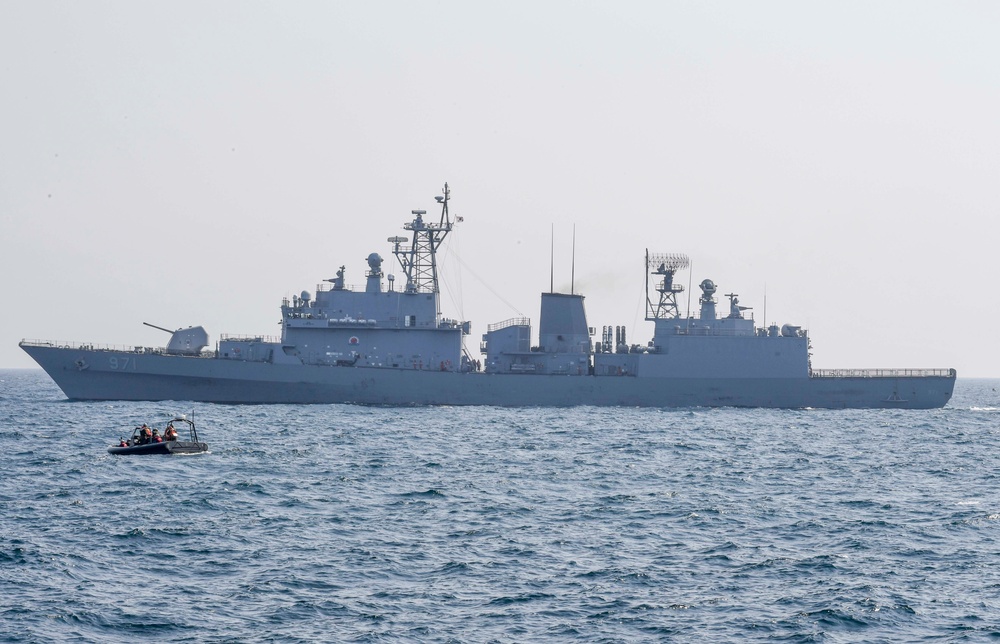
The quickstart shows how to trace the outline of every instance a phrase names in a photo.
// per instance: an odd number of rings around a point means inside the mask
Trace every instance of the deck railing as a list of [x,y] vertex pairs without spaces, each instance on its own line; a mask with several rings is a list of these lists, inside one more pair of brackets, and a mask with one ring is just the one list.
[[[94,343],[87,343],[60,341],[53,341],[29,339],[22,339],[20,345],[69,349],[84,351],[104,351],[125,353],[148,354],[158,355],[167,353],[165,347],[149,347],[122,345],[110,345]],[[210,357],[214,355],[214,351],[201,353],[201,357]]]
[[906,378],[929,377],[956,377],[956,369],[811,369],[810,377],[819,378]]
[[491,332],[503,329],[512,326],[530,326],[530,318],[512,318],[507,320],[493,324],[488,325],[487,332]]
[[220,337],[220,341],[252,342],[261,343],[277,343],[281,342],[281,338],[276,336],[253,336],[243,335],[221,334]]
[[68,349],[131,352],[136,352],[141,349],[144,352],[151,352],[163,349],[160,347],[140,347],[125,345],[109,345],[94,343],[85,343],[69,341],[54,341],[30,339],[22,339],[19,345],[60,348]]
[[353,292],[358,290],[363,287],[357,287],[354,285],[345,284],[341,289],[335,289],[334,283],[328,282],[316,284],[316,292],[324,292],[334,290],[340,290]]

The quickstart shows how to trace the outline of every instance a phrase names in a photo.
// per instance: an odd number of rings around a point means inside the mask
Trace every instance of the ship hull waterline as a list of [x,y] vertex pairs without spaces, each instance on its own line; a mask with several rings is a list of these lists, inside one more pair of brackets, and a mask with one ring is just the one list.
[[346,403],[376,405],[482,405],[511,407],[554,406],[710,407],[931,409],[943,407],[952,398],[955,376],[915,377],[681,378],[663,377],[464,373],[459,372],[359,367],[288,365],[212,358],[79,349],[54,346],[21,345],[24,350],[45,370],[70,400],[189,401],[246,404],[313,404]]

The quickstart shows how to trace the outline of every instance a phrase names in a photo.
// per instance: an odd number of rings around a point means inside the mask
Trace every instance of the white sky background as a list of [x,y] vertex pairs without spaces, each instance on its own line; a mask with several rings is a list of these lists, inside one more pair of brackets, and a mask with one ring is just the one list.
[[644,251],[686,253],[693,259],[694,308],[701,279],[713,278],[720,294],[735,291],[762,323],[765,287],[768,322],[800,324],[811,331],[815,367],[955,367],[966,377],[1000,376],[997,222],[1000,193],[1000,5],[990,2],[505,2],[2,2],[0,19],[0,367],[34,367],[16,343],[22,338],[162,347],[168,335],[141,325],[205,326],[214,342],[220,333],[278,335],[281,298],[309,289],[346,263],[348,284],[363,285],[368,252],[391,258],[386,237],[397,235],[415,207],[437,216],[433,198],[447,180],[453,189],[452,212],[465,218],[446,244],[444,314],[474,321],[468,345],[475,355],[485,326],[523,313],[537,322],[539,293],[549,287],[550,231],[554,225],[556,290],[569,291],[573,225],[576,229],[576,291],[585,294],[590,326],[626,325],[630,342],[646,343],[653,329],[644,319]]

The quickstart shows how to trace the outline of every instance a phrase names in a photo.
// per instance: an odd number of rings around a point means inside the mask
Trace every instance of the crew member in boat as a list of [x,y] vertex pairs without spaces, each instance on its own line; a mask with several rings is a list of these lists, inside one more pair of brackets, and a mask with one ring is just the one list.
[[147,444],[151,442],[152,438],[152,433],[149,427],[144,423],[141,428],[139,444]]
[[152,429],[152,442],[157,443],[163,443],[163,438],[161,437],[157,428]]
[[178,440],[178,434],[176,430],[171,423],[169,424],[166,429],[164,433],[164,440],[169,441],[174,441]]

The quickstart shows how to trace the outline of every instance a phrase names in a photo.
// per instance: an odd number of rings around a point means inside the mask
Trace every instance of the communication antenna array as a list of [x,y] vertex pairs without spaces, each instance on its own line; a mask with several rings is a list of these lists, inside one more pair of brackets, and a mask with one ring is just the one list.
[[690,260],[688,256],[684,254],[674,253],[649,253],[647,256],[647,268],[652,269],[655,274],[663,274],[658,271],[666,271],[675,272],[690,266]]
[[[678,253],[650,253],[646,251],[646,291],[647,295],[646,320],[653,320],[667,318],[679,318],[679,308],[676,301],[676,295],[685,290],[683,285],[673,283],[676,271],[690,267],[690,260],[687,255]],[[653,288],[659,295],[655,304],[650,292],[650,275],[656,276]]]
[[[413,220],[404,224],[403,228],[412,232],[412,241],[400,236],[387,239],[393,246],[393,250],[406,276],[406,284],[405,289],[407,293],[425,292],[430,293],[439,293],[439,286],[436,254],[445,237],[452,231],[454,224],[462,220],[461,216],[451,219],[448,208],[450,192],[447,182],[444,184],[443,195],[434,198],[442,208],[439,222],[435,223],[425,220],[426,211],[420,209],[412,210]],[[408,240],[410,245],[403,245]]]

